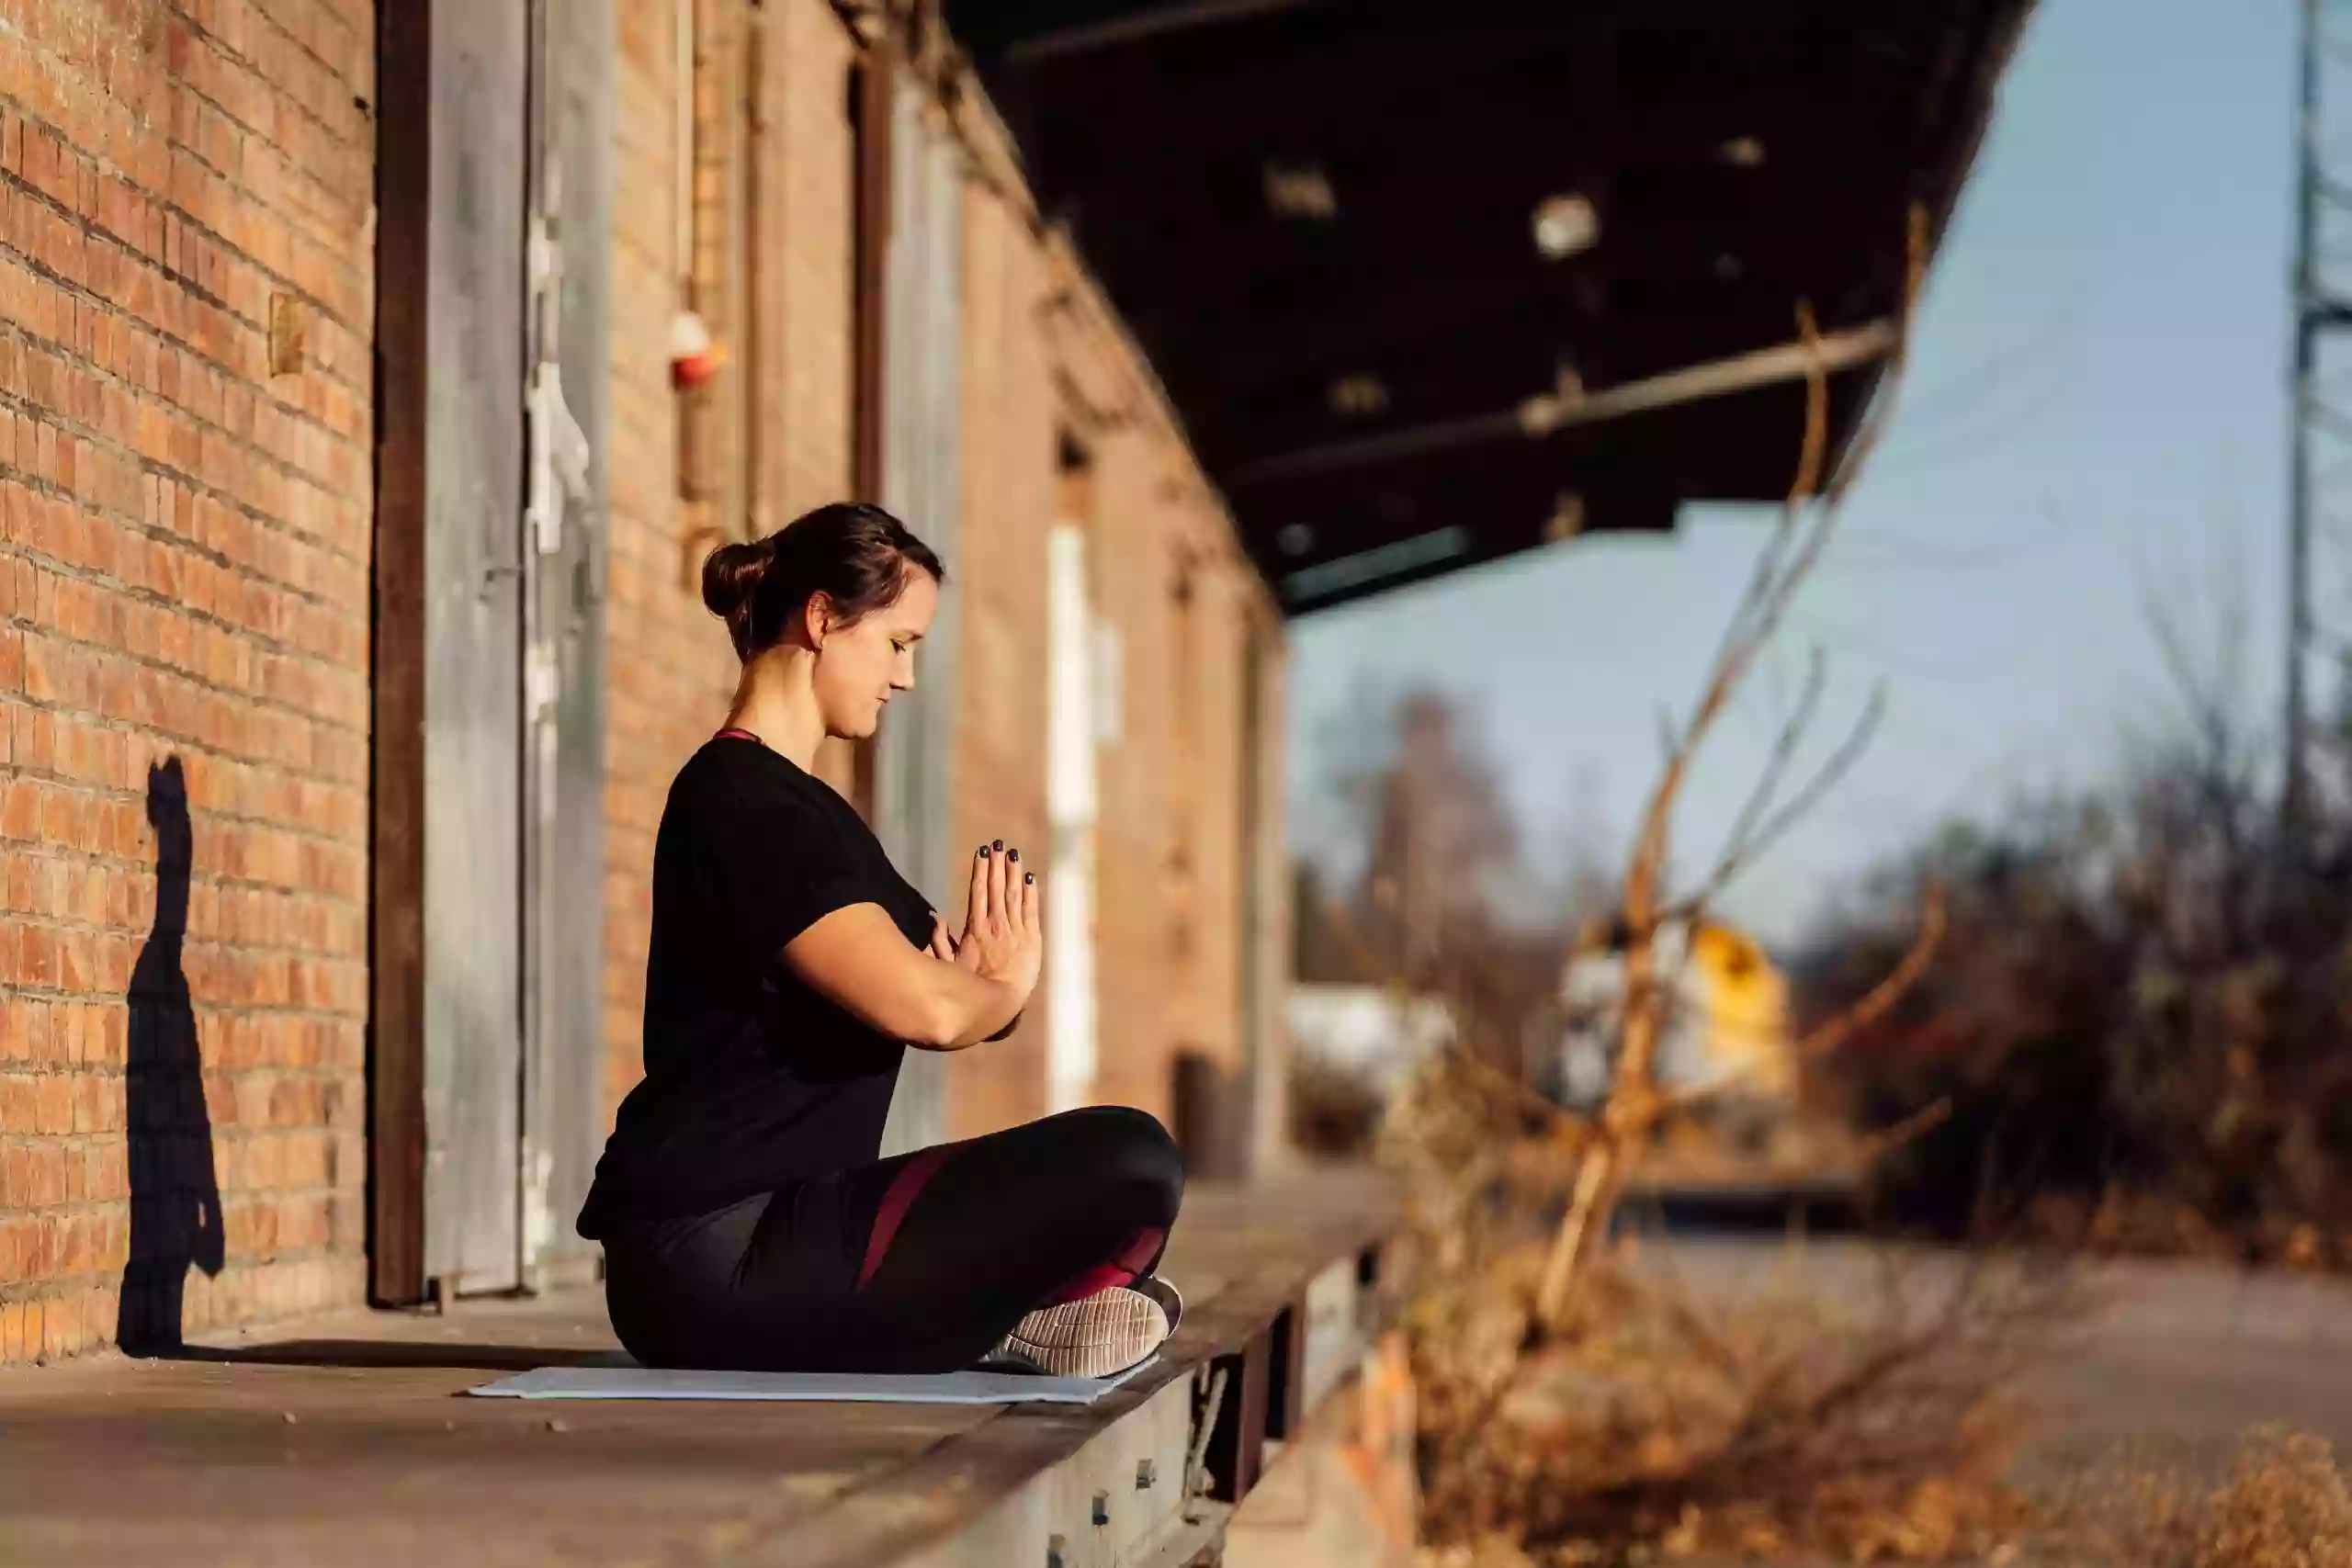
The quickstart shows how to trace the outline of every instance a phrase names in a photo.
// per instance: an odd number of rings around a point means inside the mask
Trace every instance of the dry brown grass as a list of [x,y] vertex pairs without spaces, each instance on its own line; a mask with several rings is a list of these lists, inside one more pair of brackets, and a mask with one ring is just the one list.
[[1410,1193],[1406,1316],[1419,1388],[1427,1568],[1562,1568],[1678,1561],[1963,1562],[2018,1568],[2352,1568],[2352,1480],[2320,1438],[2271,1428],[2250,1434],[2222,1475],[2143,1445],[2118,1452],[2058,1492],[2028,1499],[2005,1480],[2024,1423],[2008,1392],[2021,1370],[2064,1342],[2086,1297],[2071,1269],[2023,1261],[1917,1255],[1863,1280],[1810,1265],[1795,1243],[1781,1269],[1686,1280],[1672,1251],[1620,1244],[1602,1258],[1567,1324],[1547,1332],[1536,1312],[1546,1217],[1523,1206],[1548,1170],[1554,1197],[1575,1166],[1578,1125],[1538,1113],[1492,1069],[1451,1058],[1430,1064],[1388,1112],[1381,1147]]
[[1424,1529],[1434,1563],[1594,1564],[1708,1555],[1767,1559],[1810,1553],[1856,1562],[1929,1562],[2016,1554],[2030,1521],[2025,1505],[2002,1483],[2020,1422],[2004,1390],[2067,1316],[2068,1281],[2022,1266],[1891,1266],[1869,1288],[1829,1294],[1801,1267],[1711,1292],[1683,1281],[1665,1254],[1645,1258],[1621,1245],[1600,1260],[1566,1323],[1548,1330],[1539,1316],[1543,1216],[1516,1215],[1500,1197],[1525,1118],[1487,1075],[1442,1063],[1419,1077],[1391,1115],[1385,1145],[1412,1190],[1414,1295],[1405,1314],[1419,1392]]
[[2199,1480],[2193,1466],[2138,1444],[2120,1450],[2076,1481],[2054,1504],[2052,1521],[2030,1555],[2033,1564],[2109,1564],[2116,1568],[2352,1568],[2352,1484],[2325,1440],[2311,1434],[2267,1427],[2248,1434],[2219,1483]]
[[1934,1561],[2013,1550],[2028,1520],[2023,1505],[2001,1483],[2020,1423],[2001,1390],[2026,1344],[2052,1317],[2042,1282],[1971,1275],[1921,1291],[1905,1280],[1866,1301],[1829,1303],[1792,1277],[1726,1307],[1703,1303],[1657,1264],[1613,1258],[1592,1280],[1569,1334],[1539,1341],[1530,1335],[1541,1249],[1528,1247],[1495,1259],[1482,1273],[1427,1291],[1407,1314],[1422,1395],[1425,1526],[1432,1541],[1460,1543],[1502,1538],[1543,1564],[1611,1563],[1646,1551],[1664,1557],[1827,1552],[1850,1562]]

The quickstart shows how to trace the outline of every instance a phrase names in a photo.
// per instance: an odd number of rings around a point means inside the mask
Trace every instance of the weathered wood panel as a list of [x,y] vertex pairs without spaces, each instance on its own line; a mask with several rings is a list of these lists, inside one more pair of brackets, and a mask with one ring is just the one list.
[[381,1303],[412,1303],[424,1294],[424,862],[425,434],[429,358],[425,338],[431,176],[429,139],[413,134],[430,117],[431,4],[388,6],[381,21],[377,263],[378,418],[372,664],[370,1029],[368,1045],[370,1191],[369,1220],[370,1295]]
[[614,0],[537,0],[541,65],[533,96],[540,172],[531,197],[560,268],[553,299],[536,322],[537,357],[553,359],[565,411],[577,429],[586,461],[580,492],[563,494],[551,554],[533,549],[532,633],[554,675],[548,702],[531,726],[529,842],[531,846],[529,1070],[524,1106],[525,1262],[533,1270],[594,1255],[572,1227],[593,1176],[603,1128],[602,1024],[605,688],[605,607],[612,342],[611,295],[616,69]]
[[528,38],[525,0],[467,0],[431,8],[431,96],[421,127],[429,160],[424,341],[431,380],[425,412],[424,990],[425,1273],[465,1289],[502,1289],[518,1282],[522,886],[520,864],[524,238]]

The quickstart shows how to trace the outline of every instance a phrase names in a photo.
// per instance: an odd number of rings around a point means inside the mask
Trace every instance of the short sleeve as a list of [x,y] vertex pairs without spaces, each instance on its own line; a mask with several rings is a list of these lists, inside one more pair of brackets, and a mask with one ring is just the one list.
[[737,809],[719,814],[719,830],[700,846],[705,877],[717,917],[764,963],[825,915],[857,903],[880,901],[837,827],[819,807],[786,792],[760,790],[737,797]]

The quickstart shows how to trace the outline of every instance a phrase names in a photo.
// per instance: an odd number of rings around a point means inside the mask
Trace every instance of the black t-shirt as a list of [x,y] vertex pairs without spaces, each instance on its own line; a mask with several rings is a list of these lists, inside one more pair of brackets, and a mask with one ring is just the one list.
[[897,873],[867,825],[833,789],[757,741],[726,734],[705,744],[673,780],[656,840],[643,1043],[645,1077],[623,1102],[578,1225],[582,1236],[601,1238],[614,1222],[707,1213],[797,1179],[876,1159],[905,1045],[878,1033],[799,981],[780,960],[782,948],[825,914],[863,902],[880,905],[915,948],[928,947],[933,922],[930,904]]

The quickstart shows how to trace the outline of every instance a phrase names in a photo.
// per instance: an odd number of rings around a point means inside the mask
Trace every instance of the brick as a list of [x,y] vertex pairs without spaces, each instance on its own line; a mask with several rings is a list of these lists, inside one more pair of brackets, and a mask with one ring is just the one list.
[[50,1298],[41,1303],[41,1345],[43,1354],[52,1358],[66,1356],[80,1348],[82,1342],[82,1303],[77,1297]]
[[62,1054],[58,1047],[58,1036],[54,1025],[56,1010],[52,1002],[32,998],[27,1004],[27,1040],[30,1060],[40,1067],[53,1067],[63,1066]]
[[65,1215],[50,1220],[57,1274],[62,1277],[72,1277],[85,1272],[91,1265],[88,1244],[89,1238],[86,1225],[78,1216]]
[[57,974],[56,942],[54,931],[40,926],[28,924],[20,928],[17,937],[17,959],[16,968],[17,983],[34,989],[48,989],[54,986]]
[[[67,1161],[63,1145],[52,1140],[44,1140],[28,1145],[33,1205],[40,1207],[50,1207],[63,1202],[66,1189],[64,1171]],[[43,1265],[45,1270],[49,1264],[45,1256]]]
[[[82,1073],[74,1078],[74,1132],[80,1134],[121,1131],[120,1093],[114,1081]],[[81,1195],[77,1192],[72,1195],[77,1201]]]
[[[0,1134],[21,1135],[31,1134],[39,1129],[35,1090],[36,1080],[27,1077],[13,1075],[0,1079]],[[11,1188],[8,1207],[19,1201]]]
[[[70,1134],[74,1130],[74,1087],[71,1079],[62,1076],[46,1076],[36,1080],[35,1098],[35,1131],[44,1134],[60,1135]],[[36,1171],[48,1169],[48,1145],[35,1150]],[[47,1177],[37,1177],[39,1191],[48,1192]],[[62,1179],[61,1167],[58,1177],[58,1197],[62,1198]]]

